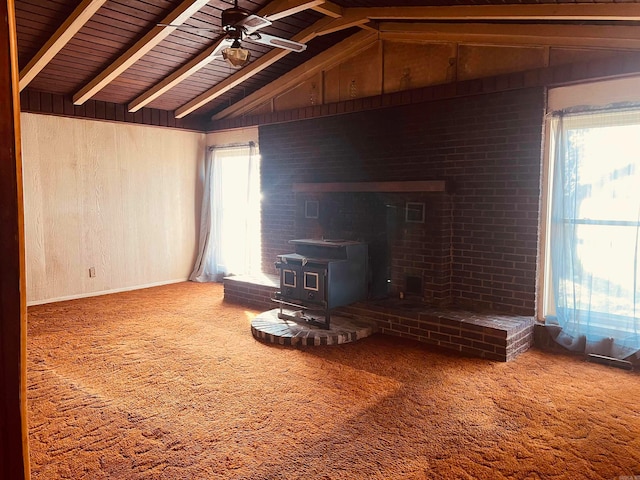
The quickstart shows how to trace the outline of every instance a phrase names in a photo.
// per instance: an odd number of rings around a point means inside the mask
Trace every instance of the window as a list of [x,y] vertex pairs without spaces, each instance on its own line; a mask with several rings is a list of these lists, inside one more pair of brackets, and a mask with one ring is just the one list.
[[260,272],[260,237],[261,233],[260,220],[260,158],[255,143],[222,147],[210,147],[207,152],[205,167],[198,256],[190,279],[196,281],[220,281],[224,275],[235,274],[254,274]]
[[640,349],[640,266],[639,262],[640,206],[640,110],[621,110],[602,113],[569,114],[554,116],[551,121],[550,156],[550,205],[547,223],[544,314],[547,321],[561,326],[563,343],[579,348],[622,358]]
[[218,174],[218,180],[213,187],[219,191],[214,192],[213,208],[219,216],[219,245],[218,270],[230,274],[246,274],[260,272],[260,192],[259,155],[248,147],[220,147],[215,150],[214,161],[217,165],[214,175]]

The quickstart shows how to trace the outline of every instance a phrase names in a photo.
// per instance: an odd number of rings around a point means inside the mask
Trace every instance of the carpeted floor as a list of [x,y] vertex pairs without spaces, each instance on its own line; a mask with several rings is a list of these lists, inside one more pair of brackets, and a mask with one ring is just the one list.
[[434,350],[431,346],[378,335],[348,345],[294,349],[261,344],[250,335],[250,319],[257,313],[222,302],[222,285],[185,283],[101,297],[30,307],[28,322],[28,397],[32,477],[36,479],[448,479],[614,479],[620,476],[640,475],[640,375],[583,361],[579,358],[531,350],[509,363],[496,363]]

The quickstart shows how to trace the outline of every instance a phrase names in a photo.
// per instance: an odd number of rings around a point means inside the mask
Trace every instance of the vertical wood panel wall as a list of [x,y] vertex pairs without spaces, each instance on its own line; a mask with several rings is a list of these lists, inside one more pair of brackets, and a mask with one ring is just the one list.
[[[161,128],[22,113],[22,136],[24,164],[25,226],[27,265],[27,301],[31,304],[184,280],[188,277],[196,257],[200,202],[197,192],[197,175],[204,159],[205,134]],[[88,276],[90,267],[95,268],[95,277]]]
[[173,111],[162,110],[144,107],[134,113],[127,112],[127,105],[97,100],[89,100],[82,105],[74,105],[72,99],[68,96],[35,90],[28,88],[20,92],[21,112],[49,114],[70,117],[102,120],[185,129],[195,130],[199,131],[204,129],[208,116],[192,114],[182,119],[175,118]]

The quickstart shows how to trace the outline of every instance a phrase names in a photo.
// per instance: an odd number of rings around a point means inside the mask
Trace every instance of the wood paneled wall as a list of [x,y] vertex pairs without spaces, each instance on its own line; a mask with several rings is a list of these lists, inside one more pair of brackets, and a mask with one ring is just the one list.
[[204,129],[206,118],[198,115],[190,115],[182,119],[175,118],[173,111],[150,108],[142,108],[134,113],[127,112],[127,105],[97,100],[90,100],[82,105],[74,105],[71,98],[65,95],[43,92],[27,88],[20,93],[21,112],[50,114],[71,117],[102,120],[185,129],[200,131]]
[[[301,74],[297,86],[268,99],[268,87],[264,89],[266,98],[259,105],[235,112],[231,118],[209,125],[209,129],[226,128],[250,125],[246,119],[296,109],[310,112],[341,103],[397,94],[409,98],[412,91],[425,88],[444,89],[470,82],[484,82],[489,79],[517,74],[531,76],[537,71],[544,72],[547,77],[542,84],[557,83],[556,72],[562,77],[563,66],[575,65],[582,73],[580,78],[566,81],[591,79],[613,73],[607,61],[632,61],[633,52],[614,50],[590,50],[586,49],[530,46],[508,46],[444,43],[432,43],[385,40],[378,40],[376,43],[326,70]],[[290,115],[276,121],[285,121],[302,119],[311,116],[304,114],[297,117]],[[597,65],[600,70],[589,68],[585,65]]]
[[265,111],[255,115],[240,115],[210,122],[208,127],[209,131],[243,128],[255,125],[263,125],[339,115],[388,107],[415,104],[427,101],[442,100],[515,90],[532,87],[556,87],[638,75],[640,71],[640,55],[634,51],[609,57],[593,56],[589,61],[567,64],[563,64],[482,78],[429,86],[364,98],[359,98],[333,103],[303,107],[284,111]]
[[[30,304],[186,280],[191,271],[196,256],[200,203],[197,177],[204,158],[205,134],[153,127],[22,113],[22,139],[24,156],[25,226],[27,265],[27,299]],[[89,275],[90,268],[95,268],[95,278]]]

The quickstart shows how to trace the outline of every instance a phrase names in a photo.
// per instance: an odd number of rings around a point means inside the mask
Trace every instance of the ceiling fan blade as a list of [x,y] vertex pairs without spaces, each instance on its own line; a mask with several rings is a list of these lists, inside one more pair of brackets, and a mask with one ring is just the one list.
[[307,45],[301,43],[270,35],[261,33],[252,33],[246,37],[246,39],[254,42],[266,45],[280,48],[296,52],[301,52],[307,49]]
[[257,15],[251,14],[245,18],[239,21],[235,26],[240,26],[244,28],[247,33],[251,33],[261,28],[271,25],[272,23],[271,21],[263,17]]

